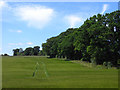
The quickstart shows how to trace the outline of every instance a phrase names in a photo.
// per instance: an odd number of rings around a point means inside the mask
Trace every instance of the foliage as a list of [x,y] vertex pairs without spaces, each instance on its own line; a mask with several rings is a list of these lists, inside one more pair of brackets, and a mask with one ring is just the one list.
[[86,20],[82,26],[78,28],[70,28],[58,35],[58,36],[47,39],[46,43],[44,43],[42,44],[43,50],[48,56],[52,57],[56,57],[63,58],[80,60],[80,59],[84,61],[93,62],[97,64],[103,64],[103,62],[110,62],[114,65],[118,65],[117,64],[118,59],[120,59],[120,22],[120,11],[113,11],[115,12],[104,14],[106,15],[100,15],[102,14],[95,15]]
[[1,54],[0,56],[9,56],[9,55],[5,53],[6,54]]
[[43,50],[40,50],[39,54],[37,55],[41,56],[45,56],[46,55],[44,51],[43,53]]
[[94,64],[102,64],[105,62],[110,62],[115,66],[117,66],[118,63],[117,63],[120,58],[120,11],[115,11],[111,13],[107,13],[104,15],[98,14],[93,16],[86,20],[82,26],[78,28],[69,28],[64,32],[55,37],[52,37],[46,40],[46,43],[43,43],[42,46],[42,51],[38,50],[41,48],[38,46],[33,47],[35,48],[30,47],[25,49],[25,51],[21,52],[23,50],[17,49],[12,50],[14,51],[13,55],[15,56],[20,55],[47,55],[53,58],[57,57],[58,58],[64,58],[74,60],[79,60],[91,62]]
[[109,61],[107,65],[108,69],[112,67],[112,63],[110,62]]
[[40,47],[39,46],[35,46],[33,49],[33,55],[38,55],[40,50],[39,51]]
[[38,55],[40,50],[39,51],[40,47],[38,46],[34,46],[34,48],[30,47],[26,48],[23,52],[23,49],[22,48],[18,49],[13,49],[13,56],[31,56],[32,55],[37,56]]
[[17,56],[17,55],[19,51],[19,49],[13,49],[13,56]]

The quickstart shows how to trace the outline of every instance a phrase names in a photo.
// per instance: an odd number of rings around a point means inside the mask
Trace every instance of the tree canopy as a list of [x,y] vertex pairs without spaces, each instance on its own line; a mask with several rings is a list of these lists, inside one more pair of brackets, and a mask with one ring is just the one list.
[[107,13],[104,15],[98,14],[91,17],[85,21],[84,20],[84,24],[78,28],[69,28],[64,32],[55,37],[52,37],[46,40],[46,41],[47,42],[42,44],[42,48],[41,52],[39,49],[41,48],[38,46],[33,47],[35,48],[29,47],[27,48],[23,51],[20,47],[20,49],[13,49],[13,54],[14,56],[21,55],[47,55],[53,58],[57,57],[58,58],[64,58],[74,60],[81,60],[91,62],[97,64],[112,63],[113,65],[117,65],[117,61],[118,63],[120,60],[120,12],[119,10],[111,13]]
[[[13,56],[30,56],[34,55],[35,56],[39,55],[40,51],[40,47],[38,46],[34,46],[33,48],[31,47],[26,48],[23,52],[23,49],[22,48],[18,49],[17,47],[17,49],[13,49]],[[41,55],[44,53],[40,54]]]
[[82,26],[78,28],[70,28],[58,35],[58,36],[47,39],[46,43],[44,43],[42,44],[43,52],[44,52],[49,56],[54,58],[55,57],[71,59],[81,60],[90,62],[94,62],[97,64],[103,64],[103,62],[110,62],[115,65],[117,64],[117,62],[120,58],[120,20],[120,11],[115,11],[111,13],[107,13],[104,15],[100,15],[102,14],[95,15],[86,20]]

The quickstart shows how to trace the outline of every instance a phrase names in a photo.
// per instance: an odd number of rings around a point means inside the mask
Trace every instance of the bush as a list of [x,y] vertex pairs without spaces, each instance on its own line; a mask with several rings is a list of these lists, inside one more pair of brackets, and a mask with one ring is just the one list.
[[120,64],[120,59],[118,59],[117,62],[117,64]]
[[91,59],[92,66],[95,67],[96,67],[96,63],[95,59]]
[[106,69],[107,67],[107,62],[103,62],[103,65]]
[[84,61],[83,57],[82,59],[81,57],[80,61]]
[[108,61],[107,66],[108,69],[112,67],[112,63],[110,61],[109,63]]
[[103,62],[103,66],[108,69],[112,68],[112,63],[110,62]]

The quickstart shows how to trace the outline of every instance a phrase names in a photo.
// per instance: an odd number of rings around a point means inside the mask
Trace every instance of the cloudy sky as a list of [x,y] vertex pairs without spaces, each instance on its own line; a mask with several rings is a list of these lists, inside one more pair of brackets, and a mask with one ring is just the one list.
[[[89,17],[99,13],[102,14],[109,13],[118,9],[118,3],[116,2],[88,2],[90,3],[84,2],[40,2],[8,2],[10,3],[1,1],[0,4],[0,12],[2,12],[2,21],[0,18],[0,20],[2,23],[2,48],[1,47],[0,50],[1,53],[6,53],[12,55],[12,50],[15,48],[21,48],[25,49],[27,47],[32,47],[37,45],[41,47],[41,44],[45,42],[48,38],[59,35],[60,33],[64,31],[68,28],[71,28],[80,27],[87,18],[89,18]],[[2,49],[2,52],[1,51],[1,49]]]

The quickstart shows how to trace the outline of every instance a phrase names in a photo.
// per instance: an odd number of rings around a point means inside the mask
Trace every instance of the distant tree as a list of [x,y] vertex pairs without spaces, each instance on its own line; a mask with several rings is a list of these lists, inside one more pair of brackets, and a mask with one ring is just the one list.
[[23,49],[21,47],[19,50],[19,53],[22,53],[23,51]]
[[24,52],[22,48],[20,48],[18,53],[17,51],[17,56],[23,56],[24,54]]
[[19,52],[19,49],[13,49],[13,56],[17,56]]
[[40,47],[39,46],[35,46],[33,49],[33,55],[38,55],[40,50]]
[[47,55],[51,57],[52,58],[58,57],[59,58],[65,58],[74,60],[81,60],[90,62],[98,64],[102,64],[105,62],[110,62],[110,64],[115,65],[117,65],[117,63],[120,59],[120,11],[116,11],[111,13],[107,13],[104,15],[98,14],[91,17],[86,20],[83,25],[82,25],[78,28],[69,28],[64,32],[55,37],[52,37],[46,40],[46,41],[47,42],[42,44],[42,48],[41,52],[39,49],[41,48],[38,46],[33,47],[35,48],[30,47],[25,49],[24,54],[22,53],[22,49],[14,49],[14,56],[19,55]]
[[120,11],[116,11],[114,12],[105,14],[105,15],[98,14],[93,16],[86,20],[82,26],[78,28],[70,28],[63,32],[57,36],[56,37],[52,37],[46,40],[46,41],[47,42],[42,44],[43,50],[46,54],[53,58],[57,56],[58,57],[66,57],[69,59],[80,59],[86,61],[93,62],[97,64],[102,64],[105,62],[110,62],[114,65],[116,65],[118,61],[119,59],[120,61]]
[[49,39],[47,39],[47,43],[43,43],[42,46],[44,48],[42,48],[45,53],[52,58],[54,58],[56,56],[57,48],[54,48],[55,44],[55,38],[53,37]]
[[45,56],[45,54],[43,50],[40,50],[39,54],[37,55],[41,56]]
[[29,47],[25,49],[24,54],[24,55],[28,56],[31,55],[29,56],[33,55],[33,50],[35,50],[31,47]]
[[5,53],[3,56],[9,56],[9,55]]
[[3,56],[3,54],[0,55],[1,56]]

